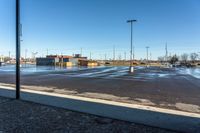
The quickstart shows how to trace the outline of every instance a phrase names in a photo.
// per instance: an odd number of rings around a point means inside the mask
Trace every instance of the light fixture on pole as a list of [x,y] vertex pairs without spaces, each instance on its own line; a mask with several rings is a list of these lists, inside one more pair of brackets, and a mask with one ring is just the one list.
[[131,24],[131,44],[130,57],[130,65],[129,72],[133,73],[134,72],[133,61],[134,60],[133,57],[133,27],[132,29],[133,25],[132,27],[133,23],[133,22],[137,22],[137,20],[126,20],[128,21],[126,22]]

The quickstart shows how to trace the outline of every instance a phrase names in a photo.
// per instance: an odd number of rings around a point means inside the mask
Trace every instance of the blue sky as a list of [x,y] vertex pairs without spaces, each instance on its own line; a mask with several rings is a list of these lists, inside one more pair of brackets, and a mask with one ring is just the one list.
[[[164,55],[166,41],[168,44],[169,53],[173,54],[175,53],[179,54],[183,53],[200,52],[200,1],[198,0],[21,0],[21,21],[23,25],[22,48],[22,57],[26,48],[27,49],[30,57],[31,52],[38,52],[38,56],[44,56],[49,50],[49,54],[67,54],[80,53],[82,47],[83,55],[88,56],[91,51],[93,58],[104,58],[105,53],[108,58],[112,58],[112,54],[113,44],[116,48],[116,59],[120,56],[124,59],[124,53],[127,52],[127,58],[129,57],[130,39],[130,26],[126,22],[127,19],[136,19],[139,21],[133,26],[134,36],[135,56],[137,59],[146,58],[146,51],[145,47],[149,45],[153,60],[158,58],[156,57]],[[8,51],[12,51],[14,56],[15,44],[14,42],[15,36],[14,22],[15,18],[14,0],[1,0],[0,7],[0,25],[1,29],[0,36],[0,54],[8,54]]]

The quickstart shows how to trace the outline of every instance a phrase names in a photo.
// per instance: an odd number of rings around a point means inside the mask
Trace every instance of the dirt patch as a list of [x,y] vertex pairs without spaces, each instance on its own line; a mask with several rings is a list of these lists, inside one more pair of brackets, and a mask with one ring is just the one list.
[[200,113],[200,106],[190,104],[180,103],[176,103],[175,106],[177,108],[184,111],[193,112]]

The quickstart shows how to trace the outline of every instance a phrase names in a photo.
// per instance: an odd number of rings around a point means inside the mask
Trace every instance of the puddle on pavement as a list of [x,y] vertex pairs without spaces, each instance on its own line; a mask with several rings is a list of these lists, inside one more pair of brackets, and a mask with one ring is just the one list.
[[[126,67],[122,66],[113,66],[115,67],[109,66],[87,67],[66,67],[68,68],[53,67],[41,66],[37,67],[34,65],[23,65],[21,68],[22,74],[29,74],[38,73],[36,74],[45,73],[49,74],[47,73],[55,74],[55,77],[58,71],[60,75],[62,74],[67,76],[80,77],[92,77],[111,78],[117,78],[124,79],[122,78],[139,79],[146,79],[148,80],[158,78],[168,78],[171,76],[179,74],[185,75],[189,75],[196,78],[200,79],[200,68],[170,68],[166,69],[157,67],[150,67],[148,68],[140,66],[136,66],[135,69],[135,73],[131,74],[127,71],[129,71],[129,67],[127,65]],[[6,65],[8,66],[4,66],[0,67],[0,72],[3,73],[11,73],[15,72],[15,65]],[[50,73],[53,72],[55,73]]]

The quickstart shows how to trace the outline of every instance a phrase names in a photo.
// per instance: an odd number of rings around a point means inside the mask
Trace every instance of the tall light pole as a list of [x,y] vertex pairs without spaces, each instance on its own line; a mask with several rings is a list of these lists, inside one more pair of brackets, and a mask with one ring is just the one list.
[[107,59],[107,54],[105,53],[104,57],[105,55],[105,62]]
[[83,50],[81,46],[81,50],[80,53],[81,51],[80,55],[82,58],[82,50]]
[[49,54],[49,49],[47,49],[46,53],[47,51],[46,56],[50,55]]
[[147,61],[147,67],[148,65],[148,52],[149,46],[146,47],[147,57],[146,56],[147,60],[146,58]]
[[133,25],[132,27],[133,23],[133,22],[137,22],[137,20],[126,20],[128,21],[126,22],[131,24],[131,45],[130,49],[131,47],[130,54],[130,65],[129,72],[132,72],[130,73],[134,72],[133,61]]
[[168,58],[168,48],[167,41],[165,47],[166,54],[165,55],[165,60],[167,64]]
[[150,62],[152,59],[152,53],[150,51]]
[[11,52],[9,50],[9,61],[11,57]]
[[20,26],[20,0],[16,0],[16,99],[20,99],[20,40],[21,42],[20,37],[20,31],[21,33]]
[[90,51],[90,60],[92,60],[92,53]]

